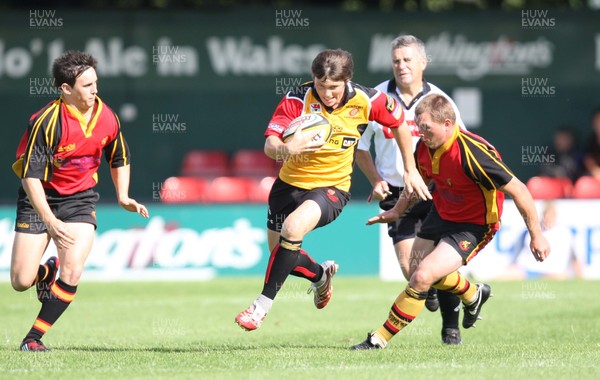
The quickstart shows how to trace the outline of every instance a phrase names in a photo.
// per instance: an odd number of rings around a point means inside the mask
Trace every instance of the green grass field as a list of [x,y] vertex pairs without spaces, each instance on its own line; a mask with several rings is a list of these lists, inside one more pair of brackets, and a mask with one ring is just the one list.
[[332,379],[420,379],[435,378],[486,379],[600,379],[600,282],[569,281],[565,282],[491,282],[494,296],[484,307],[478,327],[463,332],[463,345],[454,347],[443,346],[440,342],[440,316],[424,310],[413,324],[396,336],[386,350],[359,352],[348,350],[349,346],[365,339],[367,332],[380,326],[397,294],[406,284],[398,282],[382,282],[373,278],[350,278],[340,276],[334,280],[335,290],[331,303],[323,310],[314,309],[311,296],[305,294],[309,283],[293,278],[288,281],[262,327],[254,332],[244,332],[233,322],[235,315],[249,304],[259,291],[261,278],[229,278],[207,282],[129,283],[82,283],[74,303],[43,340],[54,351],[50,353],[28,353],[16,349],[40,309],[34,292],[18,293],[11,291],[9,283],[1,283],[0,313],[2,321],[0,352],[0,378],[55,379],[100,378],[169,378]]

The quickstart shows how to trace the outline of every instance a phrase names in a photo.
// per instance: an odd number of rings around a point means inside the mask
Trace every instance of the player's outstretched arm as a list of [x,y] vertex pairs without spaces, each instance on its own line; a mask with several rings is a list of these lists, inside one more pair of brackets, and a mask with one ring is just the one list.
[[416,167],[413,151],[412,138],[408,126],[405,121],[400,127],[391,129],[396,141],[400,149],[405,169],[404,177],[405,187],[411,195],[414,191],[423,200],[433,199],[427,186],[420,175]]
[[409,194],[405,188],[400,196],[398,200],[392,209],[386,211],[376,216],[369,219],[366,224],[371,225],[377,223],[389,223],[398,220],[404,213],[408,208],[420,200],[418,197]]
[[145,206],[130,198],[128,194],[130,177],[130,165],[127,165],[116,168],[111,168],[111,176],[114,183],[119,204],[126,210],[131,212],[135,212],[146,218],[150,216]]
[[361,150],[360,148],[356,150],[356,162],[361,170],[366,176],[373,187],[372,191],[368,198],[368,203],[373,198],[377,200],[383,200],[391,194],[388,183],[382,179],[378,172],[374,163],[370,152],[366,150]]
[[528,187],[515,177],[514,177],[506,184],[500,190],[511,196],[525,223],[531,237],[530,249],[536,260],[541,262],[545,260],[550,253],[550,246],[546,239],[542,233],[535,204],[532,197],[527,188]]

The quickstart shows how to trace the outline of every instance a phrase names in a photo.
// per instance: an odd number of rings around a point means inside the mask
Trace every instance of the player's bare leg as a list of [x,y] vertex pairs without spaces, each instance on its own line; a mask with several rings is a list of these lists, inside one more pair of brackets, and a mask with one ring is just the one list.
[[41,309],[31,329],[21,344],[21,350],[28,351],[48,351],[41,341],[41,337],[49,330],[67,308],[73,300],[76,293],[78,283],[82,275],[85,262],[91,250],[94,238],[94,226],[88,223],[67,223],[69,232],[73,236],[75,243],[68,247],[62,246],[58,248],[58,252],[59,258],[62,263],[59,279],[54,282],[50,289],[48,298],[43,300]]
[[10,275],[12,287],[18,291],[24,291],[28,289],[33,285],[39,270],[40,265],[39,263],[49,243],[50,239],[49,235],[45,233],[39,234],[32,234],[19,232],[15,232],[11,258],[11,271]]
[[305,251],[301,249],[302,240],[305,235],[316,227],[321,216],[321,209],[317,203],[311,200],[306,200],[295,211],[288,215],[283,223],[280,234],[274,231],[268,231],[269,246],[272,247],[270,260],[266,271],[264,287],[261,293],[253,303],[236,317],[236,323],[248,331],[254,330],[259,327],[272,306],[273,300],[289,274],[303,277],[315,282],[315,304],[319,309],[325,306],[331,296],[331,278],[337,270],[335,263],[327,262],[322,266],[317,265]]
[[75,244],[68,248],[59,248],[58,252],[61,263],[60,279],[67,284],[75,286],[79,283],[85,263],[91,251],[95,235],[94,225],[87,223],[68,223],[69,232],[74,236]]
[[462,258],[453,247],[442,241],[431,250],[434,241],[416,238],[413,247],[412,258],[418,262],[418,266],[411,275],[409,283],[405,290],[400,294],[392,306],[389,316],[385,323],[371,335],[370,333],[365,341],[352,347],[358,350],[384,348],[392,337],[416,318],[423,308],[428,289],[433,285],[440,289],[452,292],[462,299],[468,309],[472,305],[476,305],[478,315],[481,306],[487,297],[482,302],[482,286],[473,286],[462,276],[458,273],[458,269],[463,265]]
[[410,272],[411,272],[410,268],[411,260],[410,260],[413,242],[414,242],[414,239],[406,239],[398,242],[394,245],[394,247],[396,254],[402,273],[407,281],[410,277]]

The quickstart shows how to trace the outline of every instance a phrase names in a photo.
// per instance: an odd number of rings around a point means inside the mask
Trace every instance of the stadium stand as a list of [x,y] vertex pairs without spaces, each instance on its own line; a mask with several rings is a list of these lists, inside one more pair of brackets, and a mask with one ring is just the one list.
[[254,187],[255,180],[250,178],[238,177],[222,176],[216,178],[211,181],[206,195],[206,199],[208,202],[219,203],[230,203],[249,202],[251,189]]
[[190,177],[170,177],[164,181],[160,190],[160,200],[165,203],[202,203],[206,201],[206,194],[208,186],[208,181],[202,178]]
[[267,203],[270,191],[272,186],[274,182],[277,177],[275,176],[268,176],[256,181],[255,180],[255,184],[251,190],[250,195],[250,201],[257,203]]
[[278,169],[274,160],[265,155],[265,153],[261,150],[242,149],[234,152],[232,155],[230,162],[230,173],[235,176],[250,177],[256,177],[260,178],[270,176],[276,176]]
[[600,181],[590,176],[581,176],[575,183],[573,188],[572,197],[578,199],[589,199],[600,198]]
[[211,178],[228,175],[229,158],[227,153],[223,151],[214,151],[194,150],[187,153],[184,157],[181,170],[182,176],[205,177]]
[[570,179],[563,177],[559,178],[540,176],[536,176],[529,179],[526,184],[533,198],[537,200],[548,200],[552,199],[565,198],[570,195],[572,186]]

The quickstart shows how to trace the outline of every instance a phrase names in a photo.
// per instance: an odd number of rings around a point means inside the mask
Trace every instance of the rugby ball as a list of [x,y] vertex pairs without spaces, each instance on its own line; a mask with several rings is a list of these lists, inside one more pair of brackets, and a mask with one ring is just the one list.
[[312,141],[327,142],[331,136],[332,132],[332,126],[326,118],[320,114],[303,114],[290,122],[288,127],[283,134],[283,142],[287,142],[291,140],[298,127],[304,132],[309,132],[320,131],[313,137]]

